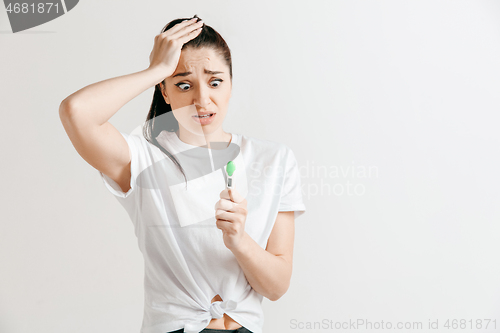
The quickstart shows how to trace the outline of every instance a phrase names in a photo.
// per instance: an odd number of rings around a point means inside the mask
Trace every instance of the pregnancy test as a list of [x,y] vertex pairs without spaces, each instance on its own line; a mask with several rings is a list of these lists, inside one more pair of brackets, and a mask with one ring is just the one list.
[[236,168],[234,163],[233,161],[229,161],[226,166],[226,170],[227,179],[226,188],[231,189],[233,188],[233,184],[232,177]]

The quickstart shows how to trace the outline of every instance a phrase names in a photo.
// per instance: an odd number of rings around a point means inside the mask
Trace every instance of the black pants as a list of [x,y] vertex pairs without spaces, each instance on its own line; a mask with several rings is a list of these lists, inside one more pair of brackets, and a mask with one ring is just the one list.
[[[242,326],[242,327],[239,328],[234,330],[213,329],[206,328],[201,331],[200,333],[252,333],[251,331],[246,328]],[[167,333],[184,333],[184,329],[182,329],[178,330],[169,332]]]

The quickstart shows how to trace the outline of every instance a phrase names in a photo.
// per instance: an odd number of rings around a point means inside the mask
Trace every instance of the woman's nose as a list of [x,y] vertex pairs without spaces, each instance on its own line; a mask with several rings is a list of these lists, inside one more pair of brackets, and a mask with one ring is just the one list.
[[211,102],[210,97],[210,92],[209,88],[201,85],[195,94],[194,99],[195,97],[194,104],[204,108],[208,106]]

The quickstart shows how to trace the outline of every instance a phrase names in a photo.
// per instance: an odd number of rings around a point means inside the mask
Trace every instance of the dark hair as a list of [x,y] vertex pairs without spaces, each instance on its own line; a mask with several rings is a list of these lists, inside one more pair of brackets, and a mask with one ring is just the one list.
[[[158,143],[156,137],[164,130],[171,132],[178,131],[179,125],[174,117],[170,117],[168,122],[158,121],[155,127],[155,118],[172,111],[171,105],[166,103],[162,94],[160,83],[156,84],[152,102],[146,121],[143,127],[143,137],[152,144],[156,146],[170,158],[179,168],[183,174],[187,183],[186,176],[182,167],[175,157]],[[190,47],[196,49],[205,47],[211,49],[221,56],[225,61],[229,68],[229,73],[232,81],[232,63],[230,49],[220,34],[211,27],[203,24],[201,32],[194,38],[190,40],[182,46],[181,50]],[[191,18],[174,19],[163,27],[160,33],[164,32],[171,28],[175,25]],[[197,23],[201,19],[195,14],[193,17],[198,17]],[[165,79],[160,82],[165,86]],[[163,117],[160,119],[165,119],[168,117]]]

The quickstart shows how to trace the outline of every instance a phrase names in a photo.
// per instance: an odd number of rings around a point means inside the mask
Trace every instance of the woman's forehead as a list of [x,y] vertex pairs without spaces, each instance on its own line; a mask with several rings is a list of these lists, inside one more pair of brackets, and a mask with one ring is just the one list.
[[224,64],[220,56],[216,54],[213,50],[205,48],[195,49],[190,50],[182,51],[178,66],[178,72],[192,71],[197,71],[203,74],[204,70],[215,71],[226,71]]

